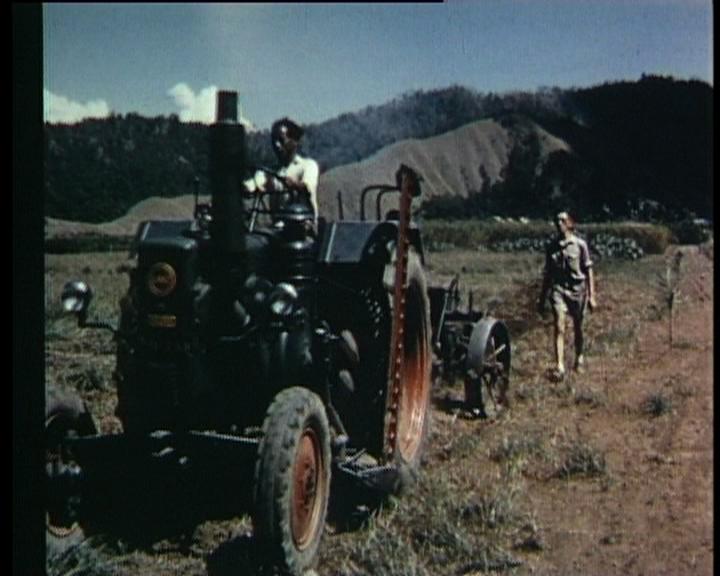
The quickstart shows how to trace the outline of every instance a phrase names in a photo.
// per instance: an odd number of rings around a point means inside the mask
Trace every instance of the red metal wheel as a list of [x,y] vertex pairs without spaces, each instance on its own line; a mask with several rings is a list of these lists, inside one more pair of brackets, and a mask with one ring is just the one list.
[[316,433],[312,428],[306,428],[301,436],[293,469],[293,487],[291,521],[291,529],[293,540],[298,549],[303,550],[312,541],[322,522],[323,504],[320,494],[324,494],[327,487],[324,486],[325,476],[322,472],[322,468],[325,464],[322,458],[320,442]]

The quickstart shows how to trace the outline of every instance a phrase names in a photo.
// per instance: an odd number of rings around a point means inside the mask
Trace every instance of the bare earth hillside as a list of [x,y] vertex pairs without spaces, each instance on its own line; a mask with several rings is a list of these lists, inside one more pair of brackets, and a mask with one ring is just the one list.
[[[321,215],[331,219],[337,218],[337,190],[342,191],[345,218],[353,219],[359,217],[359,199],[362,188],[372,184],[393,184],[398,166],[403,163],[415,168],[424,178],[423,193],[425,198],[444,195],[457,195],[466,196],[469,190],[479,191],[483,184],[480,172],[481,165],[491,181],[497,180],[513,146],[513,138],[504,127],[491,119],[472,123],[445,134],[423,140],[405,140],[384,148],[372,156],[360,162],[338,167],[321,174],[318,193],[319,210]],[[92,234],[128,236],[134,233],[139,222],[153,218],[176,219],[192,218],[193,195],[186,195],[172,198],[153,197],[140,202],[125,215],[113,221],[100,224],[89,224],[48,218],[46,236],[52,238]],[[566,143],[534,125],[534,130],[538,133],[543,157],[555,150],[568,150]],[[374,210],[374,201],[369,199],[368,208]],[[394,206],[397,200],[388,203]]]
[[[145,220],[157,219],[178,220],[187,220],[193,218],[194,198],[192,194],[171,198],[152,197],[138,203],[124,216],[113,221],[99,224],[82,223],[50,218],[46,218],[46,237],[51,238],[61,237],[65,238],[86,235],[129,236],[134,234],[139,223]],[[209,202],[208,197],[200,197],[199,202]]]
[[[469,190],[479,191],[483,183],[480,173],[481,165],[491,181],[496,181],[506,163],[513,144],[513,138],[503,126],[493,120],[484,120],[469,124],[451,132],[423,140],[405,140],[384,148],[369,158],[357,163],[338,167],[328,171],[321,177],[319,191],[320,212],[331,218],[337,217],[336,192],[342,190],[345,216],[352,218],[358,215],[360,192],[363,187],[373,184],[393,183],[398,166],[403,163],[415,168],[424,178],[423,193],[425,198],[448,195],[466,196]],[[540,139],[542,156],[559,149],[568,150],[567,144],[535,126]]]

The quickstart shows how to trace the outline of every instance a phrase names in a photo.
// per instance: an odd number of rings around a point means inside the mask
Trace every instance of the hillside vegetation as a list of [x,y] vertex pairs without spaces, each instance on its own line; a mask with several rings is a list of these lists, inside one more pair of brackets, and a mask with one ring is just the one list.
[[[323,208],[330,216],[336,212],[335,192],[356,196],[364,182],[384,184],[400,160],[412,164],[425,176],[429,217],[469,215],[479,218],[490,214],[543,216],[560,205],[580,211],[586,220],[630,218],[644,220],[677,220],[695,215],[712,217],[712,87],[706,83],[646,75],[638,81],[609,83],[589,88],[563,90],[554,88],[522,93],[484,94],[459,86],[438,90],[408,93],[389,102],[306,127],[303,151],[320,161],[325,196]],[[191,194],[193,178],[199,176],[201,193],[208,191],[207,125],[181,123],[177,116],[148,118],[133,114],[66,125],[45,125],[45,188],[46,216],[56,219],[83,222],[108,222],[119,218],[140,201],[151,197],[168,198]],[[254,164],[273,164],[267,131],[248,134],[249,157]],[[358,201],[348,198],[345,207],[352,210]]]

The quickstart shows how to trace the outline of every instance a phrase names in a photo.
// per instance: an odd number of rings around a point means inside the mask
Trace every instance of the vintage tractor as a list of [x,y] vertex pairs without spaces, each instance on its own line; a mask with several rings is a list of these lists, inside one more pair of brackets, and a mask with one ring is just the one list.
[[112,330],[117,344],[117,412],[124,432],[100,435],[80,398],[54,389],[47,393],[46,417],[48,493],[46,515],[49,554],[81,537],[87,515],[110,497],[103,480],[162,471],[171,483],[187,470],[200,470],[199,478],[210,478],[209,469],[232,470],[248,480],[254,538],[265,556],[285,572],[298,575],[314,563],[325,525],[331,482],[336,474],[384,491],[398,491],[412,482],[420,463],[429,423],[432,348],[429,304],[419,229],[410,221],[410,202],[420,194],[420,177],[410,168],[401,165],[392,188],[399,192],[399,210],[391,220],[319,222],[315,231],[309,206],[286,191],[282,199],[243,195],[241,183],[252,172],[246,158],[244,129],[237,121],[237,93],[219,91],[216,121],[209,129],[211,205],[196,204],[194,219],[183,221],[148,220],[139,226],[133,249],[136,261],[117,324],[88,317],[92,289],[82,281],[67,282],[62,294],[64,309],[77,315],[80,327]]
[[412,200],[420,195],[420,176],[404,164],[397,170],[395,183],[373,188],[399,194],[399,208],[384,218],[358,220],[314,221],[308,204],[290,191],[243,195],[241,182],[254,171],[247,162],[244,129],[237,121],[237,93],[218,92],[216,122],[209,128],[210,205],[196,203],[194,218],[180,221],[152,220],[139,225],[132,251],[136,260],[117,323],[88,318],[92,289],[82,281],[67,282],[62,295],[64,309],[77,315],[80,327],[112,330],[117,344],[117,414],[124,430],[119,434],[99,434],[84,403],[74,394],[49,389],[46,407],[46,465],[49,484],[46,512],[48,554],[73,545],[82,535],[88,518],[114,497],[107,493],[108,482],[131,478],[162,477],[167,488],[189,472],[211,492],[215,478],[237,478],[234,490],[247,492],[255,539],[263,556],[288,574],[301,574],[315,563],[325,524],[332,483],[341,477],[371,490],[392,493],[411,485],[418,471],[428,431],[433,353],[455,357],[464,350],[464,373],[477,380],[504,378],[509,367],[509,341],[501,323],[472,315],[458,317],[448,304],[452,291],[428,288],[423,266],[423,248],[419,228],[410,220]]

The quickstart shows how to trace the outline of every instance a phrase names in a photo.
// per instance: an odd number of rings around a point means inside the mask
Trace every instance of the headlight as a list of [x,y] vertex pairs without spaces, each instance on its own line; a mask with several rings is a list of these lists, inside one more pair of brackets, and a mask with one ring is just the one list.
[[272,314],[285,317],[290,315],[294,309],[294,305],[298,297],[298,293],[293,285],[286,283],[279,283],[273,290],[269,297],[269,307]]
[[265,302],[272,285],[269,281],[254,274],[251,274],[247,279],[244,285],[244,288],[248,295],[250,295],[249,305],[253,308],[260,306]]
[[160,297],[168,296],[175,288],[177,279],[175,271],[171,265],[163,262],[159,262],[152,265],[147,275],[147,285],[150,292],[154,295]]
[[62,292],[61,299],[64,311],[76,313],[82,313],[86,311],[92,296],[92,291],[86,283],[81,281],[73,281],[65,284]]

